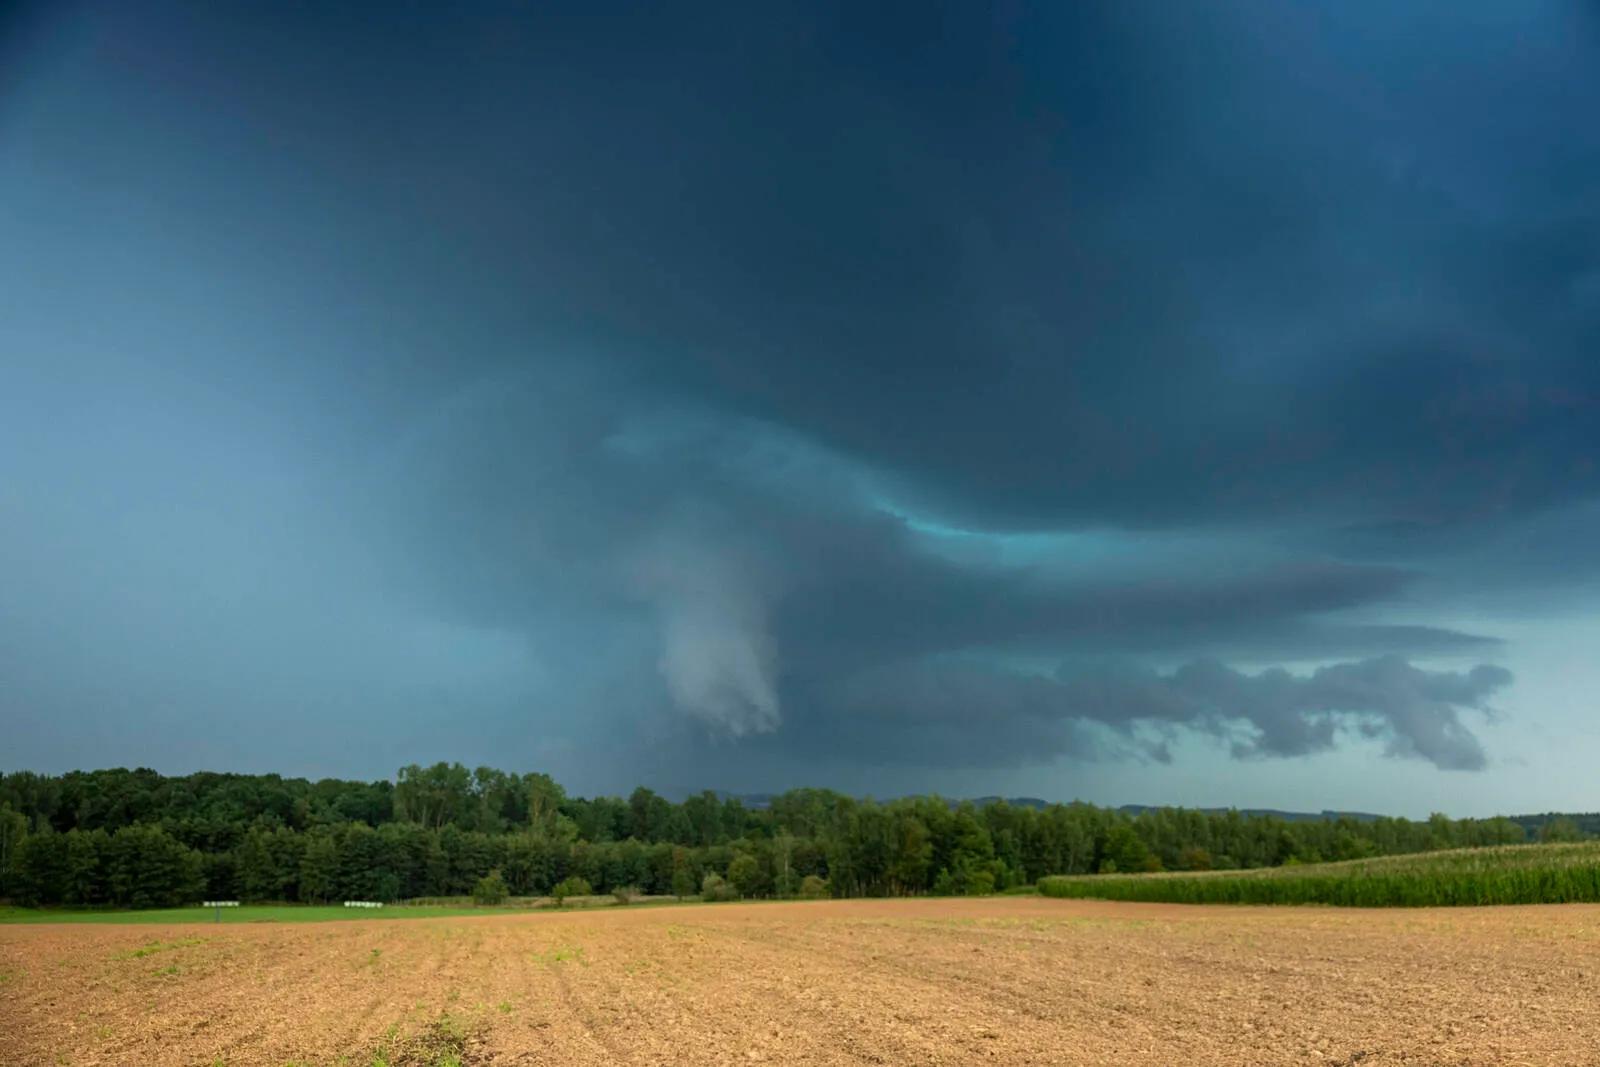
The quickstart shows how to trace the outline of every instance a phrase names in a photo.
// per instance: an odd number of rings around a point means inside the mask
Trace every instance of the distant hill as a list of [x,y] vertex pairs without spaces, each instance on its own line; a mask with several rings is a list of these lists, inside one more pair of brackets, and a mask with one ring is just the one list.
[[[1319,812],[1303,812],[1275,809],[1237,809],[1241,815],[1274,817],[1291,822],[1333,821],[1343,817],[1369,823],[1382,816],[1365,812],[1324,810]],[[968,799],[979,807],[1002,802],[1011,806],[1044,809],[1056,802],[1029,796],[1009,797],[988,795]],[[769,808],[775,793],[736,793],[719,791],[718,795],[724,799],[738,799],[747,809],[762,810]],[[1550,815],[1513,817],[1533,836],[1537,826],[1558,816]],[[1133,816],[1172,805],[1127,804],[1115,809],[1124,814]],[[1590,833],[1600,833],[1600,813],[1592,816],[1568,816],[1576,821],[1590,819],[1596,821],[1593,828],[1580,821],[1579,827]],[[1210,814],[1223,813],[1233,809],[1226,807],[1204,807],[1193,809]],[[970,801],[952,797],[948,802],[954,806]]]
[[[1289,822],[1308,822],[1331,821],[1346,817],[1361,822],[1371,822],[1383,816],[1375,813],[1326,809],[1316,812],[1263,808],[1244,808],[1234,809],[1224,806],[1190,808],[1212,815],[1237,810],[1241,815],[1274,817]],[[1550,812],[1509,816],[1511,821],[1521,826],[1530,840],[1538,838],[1540,829],[1547,823],[1559,818],[1571,820],[1585,836],[1600,836],[1600,813],[1571,813]],[[984,806],[1000,802],[1016,807],[1043,809],[1056,802],[1030,796],[1010,797],[987,795],[968,799],[975,805]],[[767,810],[776,794],[715,791],[723,799],[738,799],[747,809]],[[1115,810],[1132,817],[1148,811],[1154,811],[1174,805],[1125,804]],[[968,801],[952,798],[949,803],[955,806]]]
[[[969,799],[972,804],[983,806],[1003,801],[1011,806],[1038,809],[1049,807],[1053,802],[1034,797],[1003,797],[993,795]],[[740,793],[716,791],[718,796],[724,800],[739,800],[747,809],[762,810],[769,808],[773,799],[778,794],[764,793]],[[957,798],[953,798],[948,801],[953,807],[970,801]]]
[[[1193,809],[1210,814],[1224,813],[1231,810],[1238,810],[1241,815],[1268,816],[1292,822],[1334,821],[1342,817],[1364,822],[1376,820],[1380,815],[1364,812],[1324,810],[1320,812],[1302,812],[1273,809],[1234,809],[1226,807],[1205,807]],[[1050,806],[1052,802],[1033,797],[1013,797],[986,796],[973,799],[973,803],[981,806],[1002,801],[1012,806],[1040,809]],[[1117,810],[1123,814],[1135,816],[1144,812],[1173,807],[1172,805],[1149,805],[1130,804],[1120,806]]]
[[1015,797],[1005,798],[997,796],[986,796],[972,799],[972,803],[983,806],[1003,801],[1012,807],[1024,807],[1036,809],[1041,809],[1051,806],[1052,802],[1033,797]]
[[1572,813],[1551,812],[1539,814],[1509,815],[1511,821],[1521,826],[1530,839],[1537,838],[1542,827],[1548,823],[1558,819],[1566,819],[1574,823],[1583,834],[1591,836],[1600,836],[1600,813]]
[[[1193,809],[1209,814],[1218,814],[1237,809],[1240,815],[1273,817],[1290,822],[1334,821],[1343,817],[1362,822],[1373,821],[1383,816],[1368,812],[1324,810],[1317,812],[1303,812],[1275,809],[1211,807]],[[1137,815],[1147,811],[1154,811],[1171,805],[1124,805],[1116,810],[1129,815]]]

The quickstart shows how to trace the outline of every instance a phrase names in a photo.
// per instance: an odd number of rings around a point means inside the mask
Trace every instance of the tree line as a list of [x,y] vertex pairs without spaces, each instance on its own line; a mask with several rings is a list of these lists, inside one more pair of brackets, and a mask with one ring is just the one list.
[[[354,899],[391,901],[472,894],[484,881],[517,896],[542,896],[572,886],[687,896],[713,885],[718,896],[770,897],[823,891],[836,897],[990,893],[1032,883],[1045,875],[1264,867],[1523,841],[1524,827],[1509,819],[1390,818],[1289,821],[1275,816],[1165,808],[1130,814],[1081,803],[1035,806],[959,803],[927,796],[875,802],[820,789],[790,790],[760,808],[707,791],[675,803],[642,786],[627,797],[571,797],[549,776],[443,764],[402,767],[393,783],[209,773],[168,778],[148,769],[0,775],[0,897],[34,905],[169,907],[208,898],[315,903]],[[1542,836],[1567,838],[1576,826],[1547,823]]]

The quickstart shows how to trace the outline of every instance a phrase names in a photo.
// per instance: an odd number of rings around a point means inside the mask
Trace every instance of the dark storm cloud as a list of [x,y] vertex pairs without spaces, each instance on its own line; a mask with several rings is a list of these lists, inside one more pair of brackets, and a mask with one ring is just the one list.
[[[405,479],[393,528],[411,532],[399,545],[400,557],[432,560],[425,598],[447,590],[464,617],[527,623],[548,612],[592,628],[597,642],[614,622],[593,619],[597,601],[621,615],[644,610],[656,620],[655,654],[667,696],[717,734],[735,737],[772,733],[780,746],[842,741],[853,759],[1011,765],[1065,753],[1088,759],[1160,749],[1102,737],[1085,725],[1114,724],[1123,735],[1143,720],[1202,730],[1240,718],[1256,724],[1261,737],[1236,749],[1238,755],[1300,755],[1333,745],[1335,720],[1308,721],[1290,704],[1257,713],[1217,691],[1176,717],[1114,707],[1088,709],[1089,698],[1055,682],[996,666],[950,672],[942,661],[955,654],[1005,658],[1166,652],[1220,646],[1296,659],[1374,652],[1470,653],[1494,646],[1492,639],[1432,627],[1373,624],[1343,617],[1401,597],[1411,576],[1396,568],[1304,556],[1250,561],[1212,573],[1191,572],[1186,560],[1138,559],[1127,574],[1069,573],[942,554],[937,541],[876,504],[871,473],[773,427],[681,406],[658,394],[595,389],[590,374],[571,368],[543,380],[524,373],[488,380],[451,399],[413,431],[395,469]],[[1393,751],[1415,751],[1444,767],[1468,762],[1428,739],[1429,722],[1406,717],[1409,679],[1430,677],[1395,660],[1370,660],[1359,668],[1400,667],[1369,699],[1332,710],[1377,716]],[[1445,740],[1476,746],[1445,706]]]
[[556,60],[586,91],[544,83],[522,90],[515,179],[484,191],[493,209],[466,218],[467,238],[519,242],[510,273],[547,316],[582,332],[651,379],[788,427],[892,473],[920,505],[982,526],[1098,522],[1165,524],[1256,516],[1431,521],[1524,511],[1594,493],[1600,372],[1588,354],[1599,336],[1595,211],[1587,189],[1600,137],[1571,105],[1600,88],[1559,21],[1535,24],[1525,55],[1484,50],[1505,28],[1487,8],[1441,18],[1219,4],[1186,12],[1047,8],[999,19],[976,7],[933,16],[724,13],[688,64],[672,50],[707,27],[667,29],[663,47],[628,34],[583,74]]
[[[1064,668],[1052,675],[1027,674],[974,664],[939,664],[908,669],[892,667],[852,679],[827,697],[822,723],[807,724],[851,746],[879,734],[906,745],[904,758],[981,766],[991,760],[1047,762],[1060,755],[1094,756],[1107,750],[1107,737],[1092,729],[1098,725],[1110,733],[1110,747],[1167,760],[1163,737],[1179,726],[1229,740],[1235,757],[1246,758],[1306,756],[1332,749],[1345,729],[1383,740],[1391,756],[1423,759],[1444,770],[1480,770],[1487,760],[1478,738],[1461,721],[1460,710],[1487,712],[1486,698],[1512,681],[1506,670],[1484,665],[1467,672],[1430,672],[1413,667],[1395,656],[1325,666],[1301,677],[1277,668],[1251,676],[1213,661],[1195,661],[1168,673],[1117,667]],[[887,743],[870,751],[893,750]]]
[[[1600,539],[1600,204],[1600,128],[1589,118],[1600,77],[1577,7],[1465,4],[1438,11],[1262,2],[1201,5],[721,5],[461,11],[82,7],[34,27],[28,89],[0,112],[0,192],[16,192],[0,283],[17,312],[8,428],[13,521],[0,531],[21,594],[0,629],[36,704],[75,671],[63,632],[149,652],[117,670],[175,709],[228,703],[228,678],[269,676],[271,700],[382,677],[381,694],[421,720],[435,689],[456,697],[491,672],[502,738],[583,720],[573,759],[653,744],[641,725],[669,707],[693,726],[688,757],[715,771],[733,742],[819,771],[839,762],[1008,768],[1050,757],[1164,759],[1173,736],[1220,738],[1238,759],[1310,755],[1360,737],[1442,768],[1482,768],[1490,756],[1461,717],[1506,683],[1492,621],[1451,610],[1472,594],[1567,584]],[[135,610],[177,577],[186,590],[141,631]],[[1103,656],[1136,664],[1108,674],[1082,666]]]

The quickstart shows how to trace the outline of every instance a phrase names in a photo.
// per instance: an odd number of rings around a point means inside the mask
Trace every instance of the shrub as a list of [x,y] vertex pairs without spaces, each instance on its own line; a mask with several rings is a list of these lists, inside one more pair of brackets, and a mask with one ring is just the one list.
[[830,889],[828,881],[814,874],[806,876],[801,882],[799,894],[803,899],[813,900],[826,898],[830,896]]
[[589,882],[582,877],[572,876],[561,881],[551,888],[550,894],[558,907],[563,905],[565,900],[571,897],[579,897],[592,895],[593,889]]
[[508,889],[498,869],[494,869],[477,882],[473,891],[473,900],[480,905],[499,905],[507,899]]
[[622,905],[628,905],[639,899],[643,895],[638,886],[619,886],[614,888],[612,894],[617,904]]
[[989,895],[993,893],[995,888],[995,876],[990,870],[975,870],[968,873],[963,892],[968,895]]
[[696,888],[693,873],[686,867],[679,866],[674,872],[672,878],[672,893],[681,900],[694,894]]
[[708,873],[702,882],[701,889],[701,896],[704,901],[731,901],[740,899],[738,889],[716,873]]

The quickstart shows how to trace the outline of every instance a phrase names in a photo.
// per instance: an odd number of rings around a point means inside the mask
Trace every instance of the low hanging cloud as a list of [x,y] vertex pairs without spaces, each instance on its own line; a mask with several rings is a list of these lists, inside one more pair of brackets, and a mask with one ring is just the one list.
[[1479,739],[1461,722],[1461,710],[1488,712],[1487,698],[1513,680],[1509,671],[1493,665],[1479,665],[1466,672],[1429,672],[1393,655],[1322,667],[1303,677],[1276,667],[1251,676],[1210,660],[1190,663],[1167,675],[1148,675],[1135,687],[1101,689],[1106,705],[1095,716],[1147,717],[1158,708],[1150,703],[1151,692],[1161,695],[1161,708],[1186,723],[1225,728],[1243,722],[1251,735],[1232,744],[1233,755],[1243,758],[1309,755],[1334,748],[1340,728],[1352,727],[1365,736],[1382,739],[1390,756],[1424,759],[1445,770],[1482,770],[1488,763]]
[[634,558],[637,587],[654,603],[660,618],[661,653],[658,665],[672,701],[681,710],[703,721],[715,732],[737,737],[774,731],[782,721],[776,682],[776,650],[769,626],[769,581],[758,561],[729,547],[713,551],[701,538],[682,530],[655,539]]
[[[1170,758],[1165,740],[1184,730],[1226,740],[1235,759],[1257,759],[1307,756],[1332,750],[1349,733],[1383,741],[1388,756],[1424,760],[1443,770],[1482,770],[1489,764],[1481,742],[1462,720],[1463,711],[1493,714],[1487,700],[1513,680],[1509,670],[1484,664],[1463,672],[1424,670],[1395,655],[1328,665],[1302,676],[1277,667],[1252,675],[1211,660],[1196,660],[1167,673],[1120,666],[1066,667],[1051,676],[971,663],[924,664],[874,671],[854,678],[834,691],[828,719],[865,738],[914,723],[957,738],[981,732],[995,743],[982,745],[982,762],[1038,762],[1065,755],[1088,759],[1135,755],[1165,763]],[[974,765],[974,752],[953,749],[940,753],[922,745],[919,757],[953,766]],[[1109,733],[1113,743],[1096,743],[1090,726]]]

